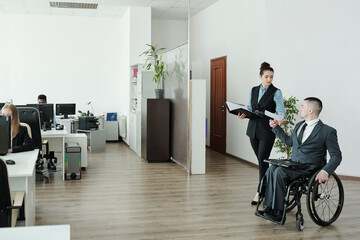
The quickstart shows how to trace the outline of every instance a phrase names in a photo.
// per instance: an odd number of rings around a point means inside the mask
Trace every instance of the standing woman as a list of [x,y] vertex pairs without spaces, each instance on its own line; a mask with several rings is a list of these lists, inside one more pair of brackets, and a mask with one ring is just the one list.
[[32,140],[29,136],[26,127],[20,125],[20,123],[18,111],[15,105],[11,104],[7,105],[5,105],[2,109],[2,115],[10,115],[11,117],[11,124],[12,142],[12,146],[9,150],[8,153],[14,152],[14,153],[18,152],[29,151],[34,149],[34,144]]
[[[260,69],[260,76],[261,84],[252,88],[249,98],[249,102],[247,107],[249,111],[253,111],[257,110],[263,112],[266,110],[273,113],[276,112],[278,115],[285,116],[285,109],[283,101],[283,97],[281,91],[272,84],[274,73],[274,69],[266,62],[262,62]],[[272,131],[269,125],[269,119],[266,117],[262,118],[255,118],[249,120],[246,136],[249,136],[251,145],[259,163],[259,186],[261,180],[269,166],[270,165],[262,160],[269,158],[275,139],[275,135]],[[256,205],[259,199],[258,190],[251,204],[252,205]],[[237,116],[242,120],[246,117],[245,113]],[[278,122],[282,123],[286,121],[284,118]]]

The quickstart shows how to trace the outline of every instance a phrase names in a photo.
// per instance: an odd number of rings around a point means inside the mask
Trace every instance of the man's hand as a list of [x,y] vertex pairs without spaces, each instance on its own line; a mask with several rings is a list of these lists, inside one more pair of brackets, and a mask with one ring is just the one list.
[[283,119],[279,120],[278,121],[279,124],[283,124],[287,121],[286,120],[284,117]]
[[240,112],[238,115],[238,118],[242,119],[246,118],[246,116],[243,112],[240,116]]
[[328,179],[328,174],[323,170],[321,170],[317,175],[315,179],[315,181],[319,181],[319,183],[323,183],[327,181]]
[[278,125],[278,121],[276,120],[271,120],[270,118],[269,123],[269,125],[273,128],[277,126]]

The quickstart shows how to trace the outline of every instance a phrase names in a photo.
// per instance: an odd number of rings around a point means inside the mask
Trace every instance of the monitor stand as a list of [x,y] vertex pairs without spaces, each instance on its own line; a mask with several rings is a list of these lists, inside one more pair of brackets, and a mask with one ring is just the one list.
[[61,119],[68,119],[68,114],[64,114],[63,118],[62,116]]

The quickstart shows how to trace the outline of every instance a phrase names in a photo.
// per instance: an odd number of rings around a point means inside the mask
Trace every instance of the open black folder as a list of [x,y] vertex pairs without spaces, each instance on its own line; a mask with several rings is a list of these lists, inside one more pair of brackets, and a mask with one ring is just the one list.
[[226,100],[225,104],[230,114],[231,113],[235,115],[236,115],[244,113],[247,116],[245,117],[250,119],[255,118],[260,118],[263,116],[257,113],[253,112],[252,112],[247,109],[245,105],[234,103],[227,101]]

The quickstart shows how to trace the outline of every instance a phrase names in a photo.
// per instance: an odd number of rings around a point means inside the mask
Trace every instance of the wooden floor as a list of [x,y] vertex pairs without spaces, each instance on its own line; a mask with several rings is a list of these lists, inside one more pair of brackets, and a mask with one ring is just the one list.
[[85,239],[212,239],[357,239],[360,235],[360,181],[343,180],[345,191],[345,203],[342,214],[337,221],[328,227],[320,227],[313,223],[307,213],[305,203],[303,207],[305,223],[305,230],[300,232],[296,229],[294,212],[288,213],[285,225],[278,225],[267,221],[254,215],[255,208],[249,204],[254,195],[257,184],[258,173],[257,169],[231,157],[223,155],[207,149],[207,174],[190,176],[180,167],[173,163],[155,163],[149,164],[139,157],[123,143],[108,143],[105,153],[88,154],[89,167],[83,172],[81,181],[62,181],[61,172],[52,173],[51,184],[45,184],[38,180],[36,188],[36,225],[71,224],[71,240]]

